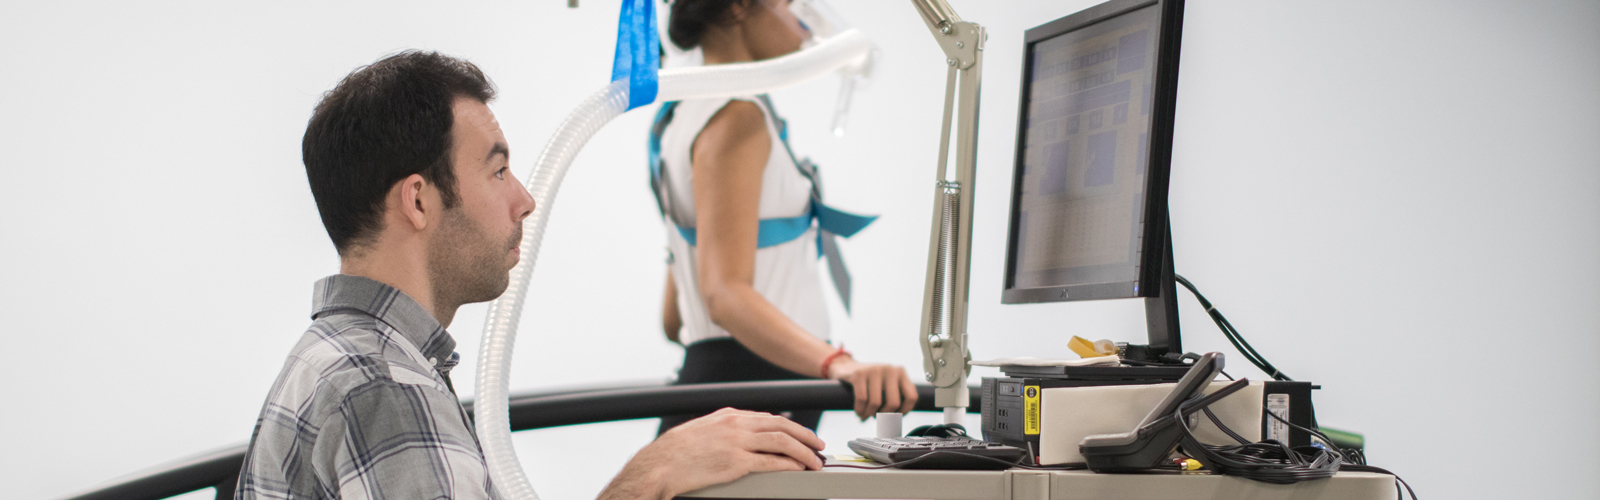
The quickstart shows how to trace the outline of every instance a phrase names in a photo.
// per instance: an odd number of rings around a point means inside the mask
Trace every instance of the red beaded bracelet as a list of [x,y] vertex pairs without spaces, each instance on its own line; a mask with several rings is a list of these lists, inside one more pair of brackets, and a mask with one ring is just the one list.
[[821,378],[828,379],[829,369],[832,363],[841,355],[850,355],[850,353],[844,349],[842,342],[837,349],[826,357],[821,364]]

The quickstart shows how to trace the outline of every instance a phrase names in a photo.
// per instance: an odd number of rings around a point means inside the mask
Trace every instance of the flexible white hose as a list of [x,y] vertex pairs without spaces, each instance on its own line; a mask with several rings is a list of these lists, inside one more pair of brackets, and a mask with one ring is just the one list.
[[[510,281],[505,293],[490,305],[480,349],[476,376],[475,423],[493,481],[502,498],[513,500],[539,500],[517,458],[510,436],[508,391],[511,357],[523,305],[544,232],[560,184],[577,153],[598,130],[627,109],[629,89],[627,81],[620,79],[588,97],[562,122],[539,157],[526,186],[537,203],[533,214],[525,220],[520,262],[510,271]],[[767,61],[665,70],[660,73],[657,102],[766,93],[827,74],[842,67],[860,65],[869,55],[871,44],[856,30],[845,31],[802,51]]]

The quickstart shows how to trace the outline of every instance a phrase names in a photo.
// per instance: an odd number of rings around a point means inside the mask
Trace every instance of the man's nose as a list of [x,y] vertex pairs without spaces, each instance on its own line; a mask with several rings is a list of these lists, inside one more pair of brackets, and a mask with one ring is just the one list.
[[536,201],[531,195],[525,187],[518,184],[518,190],[520,194],[522,210],[518,213],[517,220],[519,221],[523,220],[530,215],[537,205]]

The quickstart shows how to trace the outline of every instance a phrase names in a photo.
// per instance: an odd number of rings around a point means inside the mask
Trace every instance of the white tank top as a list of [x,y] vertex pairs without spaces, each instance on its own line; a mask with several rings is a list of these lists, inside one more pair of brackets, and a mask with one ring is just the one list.
[[[798,170],[783,145],[768,110],[753,97],[684,100],[675,108],[672,120],[662,132],[661,157],[676,220],[696,221],[691,153],[694,141],[712,116],[733,99],[749,101],[762,108],[771,146],[762,179],[758,218],[763,219],[796,217],[805,214],[810,202],[811,184]],[[812,227],[801,238],[756,250],[752,287],[764,298],[807,332],[824,341],[829,338],[829,318],[823,295],[816,244],[816,228]],[[731,337],[730,333],[712,322],[698,286],[698,255],[668,219],[666,226],[672,273],[677,288],[678,308],[683,324],[679,339],[685,345],[709,339]]]

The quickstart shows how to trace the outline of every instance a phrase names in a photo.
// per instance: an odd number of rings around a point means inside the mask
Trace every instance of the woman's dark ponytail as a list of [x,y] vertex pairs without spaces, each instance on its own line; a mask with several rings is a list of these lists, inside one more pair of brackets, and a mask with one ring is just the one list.
[[706,31],[712,26],[723,25],[729,22],[729,9],[735,4],[745,4],[750,0],[676,0],[672,3],[667,32],[673,44],[684,50],[688,50],[700,45]]

